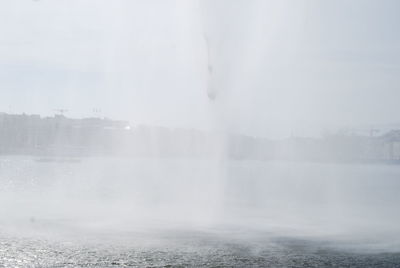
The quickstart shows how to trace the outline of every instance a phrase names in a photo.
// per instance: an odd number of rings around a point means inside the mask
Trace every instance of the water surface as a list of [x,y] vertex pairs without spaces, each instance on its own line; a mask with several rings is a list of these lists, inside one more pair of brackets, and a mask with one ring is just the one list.
[[7,267],[380,267],[400,267],[400,223],[397,207],[400,201],[400,167],[380,165],[352,165],[241,161],[220,162],[216,161],[180,159],[121,159],[87,158],[80,161],[37,162],[33,157],[16,156],[0,158],[0,266]]

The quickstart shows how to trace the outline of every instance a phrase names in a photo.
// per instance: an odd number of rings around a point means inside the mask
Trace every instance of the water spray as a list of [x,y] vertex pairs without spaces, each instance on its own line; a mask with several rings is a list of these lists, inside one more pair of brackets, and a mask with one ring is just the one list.
[[212,83],[213,75],[213,66],[210,59],[210,53],[209,42],[207,37],[204,33],[204,38],[207,50],[207,62],[208,72],[207,91],[207,95],[210,100],[213,101],[215,100],[217,95],[217,91],[213,85]]

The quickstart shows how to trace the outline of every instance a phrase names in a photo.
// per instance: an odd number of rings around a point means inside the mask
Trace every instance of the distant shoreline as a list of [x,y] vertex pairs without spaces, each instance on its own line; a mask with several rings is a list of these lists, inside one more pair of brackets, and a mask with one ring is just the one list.
[[96,156],[119,157],[202,158],[214,157],[218,156],[231,159],[241,159],[271,161],[275,160],[313,162],[356,163],[373,163],[400,164],[400,130],[393,130],[379,136],[365,136],[340,133],[317,138],[292,137],[280,140],[273,140],[264,138],[230,134],[223,135],[192,129],[169,128],[142,125],[131,127],[127,121],[122,121],[98,118],[71,119],[59,114],[52,117],[41,117],[37,115],[15,115],[0,113],[0,155],[31,155],[41,157],[87,157]]

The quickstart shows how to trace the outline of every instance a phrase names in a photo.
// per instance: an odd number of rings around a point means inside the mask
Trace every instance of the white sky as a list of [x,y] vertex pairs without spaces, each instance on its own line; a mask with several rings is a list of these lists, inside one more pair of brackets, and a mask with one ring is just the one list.
[[[212,128],[216,122],[246,134],[268,136],[284,136],[292,132],[301,135],[315,134],[325,128],[369,124],[400,122],[400,70],[399,1],[343,0],[328,1],[306,0],[279,0],[275,1],[253,0],[205,0],[201,1],[179,0],[1,0],[0,5],[0,111],[19,113],[23,112],[50,115],[58,108],[69,109],[67,115],[77,117],[93,115],[93,108],[101,109],[100,115],[140,123],[201,128]],[[210,60],[213,64],[218,95],[214,103],[209,102],[206,92],[207,72],[207,53],[203,36],[204,32],[210,40]]]

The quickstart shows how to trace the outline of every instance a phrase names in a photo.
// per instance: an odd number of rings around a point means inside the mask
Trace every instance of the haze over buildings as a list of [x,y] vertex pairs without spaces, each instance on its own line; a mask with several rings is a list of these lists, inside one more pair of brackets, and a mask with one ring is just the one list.
[[400,0],[0,0],[0,267],[299,267],[400,267],[400,89]]
[[[68,115],[72,117],[94,117],[93,109],[101,109],[96,115],[114,118],[125,118],[134,122],[175,127],[199,128],[208,130],[218,128],[219,123],[214,120],[215,109],[229,129],[245,134],[269,137],[287,137],[293,132],[306,136],[320,134],[322,130],[358,124],[370,125],[400,122],[399,103],[400,38],[398,32],[400,3],[394,0],[312,1],[257,1],[191,1],[181,0],[159,1],[154,0],[146,1],[112,0],[86,1],[75,0],[53,1],[4,0],[0,4],[0,110],[6,112],[51,115],[54,109],[65,108],[70,110]],[[203,36],[205,32],[209,38],[217,85],[223,93],[217,103],[210,103],[206,95],[206,50]]]
[[369,135],[359,135],[355,133],[347,132],[327,134],[322,138],[293,137],[285,139],[275,140],[241,135],[206,132],[193,129],[172,128],[144,125],[132,125],[128,122],[97,118],[72,119],[59,114],[52,117],[41,117],[37,115],[15,115],[0,113],[0,155],[32,155],[46,157],[91,157],[95,156],[118,157],[194,158],[228,158],[246,160],[278,160],[301,161],[334,162],[377,162],[400,163],[400,130],[395,130],[376,136],[372,129]]

